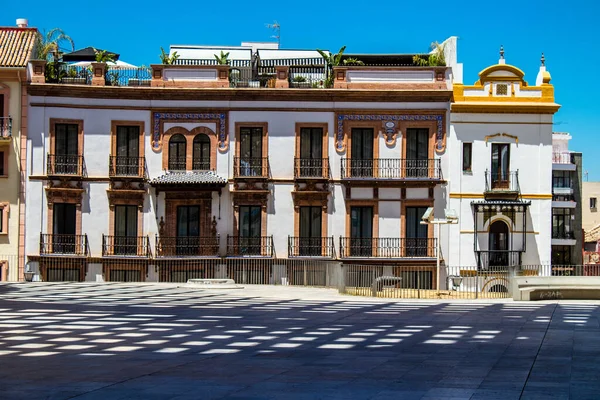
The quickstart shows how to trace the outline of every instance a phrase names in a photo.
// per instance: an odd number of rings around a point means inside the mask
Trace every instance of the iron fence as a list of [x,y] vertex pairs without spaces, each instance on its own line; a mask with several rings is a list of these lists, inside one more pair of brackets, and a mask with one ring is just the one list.
[[186,157],[184,156],[182,157],[169,157],[168,162],[168,169],[171,171],[185,171],[186,169]]
[[326,78],[325,67],[323,66],[290,66],[289,71],[289,84],[290,88],[301,88],[305,89],[316,88],[324,88],[324,83]]
[[40,233],[40,255],[61,254],[68,254],[85,256],[89,254],[89,248],[87,235],[65,234],[46,234]]
[[407,257],[426,258],[431,258],[436,257],[437,245],[437,239],[433,238],[366,238],[340,237],[340,258],[403,258]]
[[227,235],[227,256],[232,257],[246,257],[250,256],[267,257],[273,257],[274,251],[273,240],[273,236],[259,236],[255,237],[235,236]]
[[144,177],[146,169],[145,157],[110,156],[109,157],[109,177]]
[[150,257],[151,253],[149,238],[148,236],[116,236],[102,235],[102,256],[127,256]]
[[476,251],[477,264],[480,269],[485,270],[505,266],[514,267],[521,264],[521,251],[495,250],[489,251]]
[[269,163],[267,157],[255,157],[251,158],[247,157],[234,157],[234,178],[239,177],[244,177],[269,178]]
[[210,256],[219,257],[219,245],[220,239],[219,234],[215,236],[206,237],[196,236],[183,236],[171,237],[157,236],[155,246],[157,257],[170,257],[193,256]]
[[[10,138],[12,135],[12,119],[9,115],[8,117],[0,117],[0,138]],[[5,110],[1,110],[2,112]]]
[[426,179],[441,179],[441,175],[440,159],[361,159],[341,158],[341,174],[342,178],[370,178],[411,180]]
[[335,258],[334,237],[296,237],[288,236],[288,257],[316,257]]
[[84,171],[84,159],[82,155],[57,155],[47,154],[47,176],[60,175],[82,176]]
[[330,178],[329,160],[328,158],[294,158],[294,178]]
[[150,68],[142,66],[142,67],[127,68],[119,67],[111,67],[109,65],[105,74],[106,85],[111,86],[122,86],[145,87],[150,87],[151,85],[152,73]]

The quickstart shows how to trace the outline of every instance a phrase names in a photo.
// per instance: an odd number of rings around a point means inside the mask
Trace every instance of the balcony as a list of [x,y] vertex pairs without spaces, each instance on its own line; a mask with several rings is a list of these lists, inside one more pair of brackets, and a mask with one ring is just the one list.
[[12,118],[10,117],[0,117],[0,140],[5,139],[10,139],[12,136]]
[[304,257],[327,258],[335,258],[334,237],[288,237],[288,257]]
[[228,235],[227,238],[227,257],[273,257],[274,252],[273,241],[273,236],[251,237],[232,236]]
[[113,156],[109,156],[109,177],[114,178],[114,177],[129,178],[144,178],[146,169],[145,157],[135,157]]
[[202,237],[197,236],[161,237],[156,236],[156,255],[159,257],[187,257],[192,256],[215,257],[219,257],[219,247],[220,237],[218,236]]
[[571,152],[554,152],[552,156],[552,162],[553,164],[552,169],[562,171],[576,171],[576,166],[573,162],[572,156]]
[[87,235],[61,234],[46,234],[40,233],[40,255],[69,255],[86,256],[89,254],[88,249],[88,242]]
[[558,195],[569,196],[573,194],[572,181],[570,176],[553,176],[552,183],[552,187],[553,195]]
[[518,177],[518,171],[497,172],[493,173],[486,169],[485,174],[485,189],[484,196],[486,200],[492,199],[513,200],[517,200],[520,195],[520,187]]
[[437,239],[433,238],[362,238],[340,237],[340,258],[374,258],[387,259],[410,258],[435,258],[437,249]]
[[234,157],[234,178],[269,178],[269,163],[267,157],[257,158],[248,158]]
[[493,269],[498,269],[502,267],[506,268],[520,266],[521,264],[521,251],[495,250],[490,251],[477,251],[476,257],[477,259],[478,268],[484,270],[492,268]]
[[114,236],[102,235],[102,256],[124,256],[147,257],[151,257],[151,252],[149,238],[148,236]]
[[319,159],[305,158],[294,158],[294,178],[296,179],[300,178],[311,179],[329,179],[330,175],[329,162],[328,158]]
[[84,167],[84,159],[82,155],[55,155],[47,154],[47,176],[83,176]]
[[558,229],[554,228],[552,230],[551,245],[555,245],[572,246],[577,244],[574,231],[565,229]]
[[186,171],[187,167],[187,162],[186,157],[170,157],[168,160],[168,170],[171,171]]
[[363,160],[359,159],[341,158],[341,173],[342,179],[364,179],[414,181],[430,181],[441,180],[442,177],[440,163],[440,159],[369,159]]

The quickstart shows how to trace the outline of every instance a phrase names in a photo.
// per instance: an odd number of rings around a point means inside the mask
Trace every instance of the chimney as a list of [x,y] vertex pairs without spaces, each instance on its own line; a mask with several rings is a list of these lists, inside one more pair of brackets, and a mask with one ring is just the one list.
[[16,23],[17,27],[22,28],[27,28],[28,26],[28,20],[23,18],[20,18],[16,20]]

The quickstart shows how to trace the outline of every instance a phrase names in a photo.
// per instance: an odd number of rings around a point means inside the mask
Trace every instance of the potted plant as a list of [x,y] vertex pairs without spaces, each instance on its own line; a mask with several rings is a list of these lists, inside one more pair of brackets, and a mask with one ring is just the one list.
[[307,78],[301,75],[296,75],[292,80],[292,85],[290,86],[297,88],[306,87],[310,87],[308,86],[307,85]]
[[317,49],[317,52],[322,56],[325,61],[327,70],[327,74],[326,78],[323,85],[327,88],[331,88],[334,86],[334,82],[333,67],[339,66],[341,63],[343,54],[347,46],[342,46],[339,51],[336,55]]
[[175,62],[180,56],[175,52],[171,55],[170,55],[164,51],[163,46],[159,49],[161,50],[161,54],[159,56],[161,60],[161,63],[165,65],[173,65]]
[[413,55],[413,63],[417,66],[446,66],[445,53],[445,45],[436,42],[431,43],[431,53],[427,55]]
[[62,83],[69,84],[87,84],[87,80],[85,76],[80,76],[82,75],[78,72],[77,67],[71,66],[67,66],[67,69],[65,73],[67,75],[62,78]]

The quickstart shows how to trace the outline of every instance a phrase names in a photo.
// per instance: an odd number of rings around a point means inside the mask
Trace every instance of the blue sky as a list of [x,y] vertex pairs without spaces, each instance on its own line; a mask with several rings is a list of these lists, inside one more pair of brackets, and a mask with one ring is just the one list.
[[595,136],[600,133],[600,104],[594,96],[599,78],[600,51],[596,47],[599,35],[597,16],[600,11],[600,2],[591,0],[572,0],[568,2],[553,0],[524,0],[439,2],[384,0],[378,2],[348,1],[343,3],[327,2],[291,2],[251,3],[234,0],[222,2],[170,0],[166,1],[149,0],[130,3],[98,2],[87,1],[51,4],[37,0],[24,1],[4,0],[0,10],[0,25],[13,26],[17,18],[28,18],[31,25],[45,31],[58,26],[74,39],[76,48],[92,46],[120,53],[123,61],[141,65],[159,62],[160,47],[167,49],[170,44],[196,44],[239,45],[241,41],[269,41],[273,32],[264,26],[276,20],[281,26],[281,43],[283,48],[320,48],[335,51],[345,44],[348,52],[398,53],[425,52],[432,41],[441,41],[452,35],[459,36],[458,54],[460,62],[464,63],[464,83],[473,83],[481,69],[497,62],[499,46],[504,44],[506,61],[524,70],[529,83],[534,85],[541,53],[545,53],[547,67],[551,74],[557,102],[563,106],[555,116],[555,131],[569,131],[572,135],[571,150],[584,151],[584,172],[589,171],[589,180],[600,180],[600,165],[595,160],[600,151],[600,143]]

